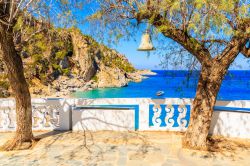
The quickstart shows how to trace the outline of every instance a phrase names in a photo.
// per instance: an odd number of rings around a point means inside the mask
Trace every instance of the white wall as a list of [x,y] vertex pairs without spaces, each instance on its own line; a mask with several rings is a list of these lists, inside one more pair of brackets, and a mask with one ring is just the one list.
[[[70,130],[71,128],[71,103],[69,102],[73,102],[69,99],[32,99],[32,112],[33,116],[32,120],[33,122],[33,130]],[[14,99],[0,99],[0,131],[15,131],[16,125],[16,120],[15,103]]]
[[76,107],[79,106],[99,105],[115,105],[118,107],[121,105],[137,105],[139,108],[138,113],[139,111],[139,130],[141,131],[154,130],[164,130],[169,129],[167,130],[181,131],[185,130],[185,129],[177,127],[172,128],[156,127],[149,126],[149,106],[152,105],[159,105],[163,104],[168,105],[191,105],[192,100],[183,98],[183,99],[178,98],[160,99],[140,98],[105,98],[103,99],[75,99],[75,103],[74,103]]
[[72,130],[75,131],[80,131],[87,130],[94,131],[103,130],[124,131],[128,130],[130,131],[135,129],[135,125],[134,120],[135,114],[133,109],[126,108],[124,109],[103,108],[102,108],[81,108],[83,109],[73,110],[72,115],[72,123],[73,127]]
[[241,112],[235,112],[221,111],[217,111],[215,112],[214,112],[211,124],[210,130],[210,134],[216,135],[220,135],[228,137],[246,138],[250,138],[250,111],[249,113]]
[[[116,98],[114,99],[109,98],[105,99],[32,99],[33,111],[33,130],[68,130],[72,129],[76,131],[87,129],[90,130],[134,130],[137,125],[139,131],[146,131],[159,130],[164,131],[168,130],[177,131],[185,131],[187,126],[186,124],[189,116],[189,105],[190,107],[193,99],[182,99],[176,98],[162,99],[136,98]],[[221,135],[231,137],[250,138],[250,112],[241,112],[225,111],[216,110],[213,115],[212,124],[210,129],[210,133],[216,135]],[[14,131],[16,126],[15,121],[15,104],[13,99],[0,99],[0,131]],[[250,101],[218,101],[215,106],[246,108],[250,108]],[[71,112],[72,108],[77,108],[83,106],[86,108],[76,109]]]

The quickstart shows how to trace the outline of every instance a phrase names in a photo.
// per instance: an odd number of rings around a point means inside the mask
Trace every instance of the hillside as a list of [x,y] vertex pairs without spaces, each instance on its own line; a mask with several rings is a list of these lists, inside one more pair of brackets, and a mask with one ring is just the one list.
[[[16,36],[15,41],[16,45],[16,49],[21,56],[22,57],[25,71],[25,76],[29,83],[32,96],[63,96],[68,95],[77,90],[90,90],[94,88],[117,87],[126,86],[129,81],[139,81],[143,78],[132,65],[128,61],[126,57],[115,50],[111,49],[106,46],[99,43],[89,36],[82,34],[80,30],[74,28],[66,29],[55,28],[47,25],[50,28],[41,29],[45,26],[42,22],[35,21],[31,22],[32,26],[24,27],[24,19],[20,17],[15,27]],[[11,92],[2,61],[0,61],[0,97],[9,97]]]

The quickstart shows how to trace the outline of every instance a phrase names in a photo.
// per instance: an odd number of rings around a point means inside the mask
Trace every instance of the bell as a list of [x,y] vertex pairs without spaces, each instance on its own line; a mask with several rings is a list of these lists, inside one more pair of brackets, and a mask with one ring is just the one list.
[[141,43],[138,49],[136,50],[141,51],[150,51],[155,50],[155,49],[152,43],[150,34],[148,30],[142,35],[141,42]]

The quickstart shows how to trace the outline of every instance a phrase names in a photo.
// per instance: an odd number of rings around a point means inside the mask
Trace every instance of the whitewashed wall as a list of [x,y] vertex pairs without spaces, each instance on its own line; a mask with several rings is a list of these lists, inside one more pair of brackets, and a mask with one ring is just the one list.
[[[32,117],[33,125],[33,130],[70,130],[71,128],[71,103],[70,105],[71,100],[69,99],[32,99],[32,107],[33,119]],[[0,131],[14,131],[16,127],[16,120],[15,103],[14,99],[0,99]]]
[[[149,130],[164,130],[169,129],[167,130],[181,131],[186,129],[182,127],[167,127],[169,126],[163,127],[159,127],[160,124],[157,124],[157,122],[160,123],[160,119],[156,119],[159,118],[156,116],[160,116],[163,111],[159,110],[161,109],[155,110],[155,114],[153,115],[156,122],[154,126],[150,126],[149,123],[150,116],[149,112],[149,108],[150,106],[154,106],[158,108],[161,105],[165,105],[170,107],[173,105],[181,105],[179,106],[187,105],[191,105],[191,99],[179,99],[175,98],[167,99],[159,99],[139,98],[108,98],[104,99],[76,99],[75,102],[75,106],[90,106],[88,105],[97,106],[112,106],[118,108],[122,106],[129,107],[129,106],[136,107],[137,105],[138,110],[134,109],[136,111],[138,111],[138,124],[134,124],[138,126],[138,130],[142,131]],[[73,109],[73,116],[75,111]],[[169,119],[170,121],[171,123],[171,119]],[[73,128],[74,130],[74,125]]]
[[210,130],[209,132],[214,135],[222,135],[228,137],[246,138],[250,138],[250,111],[249,113],[241,112],[218,111],[214,112],[212,121],[211,125]]
[[[109,98],[105,99],[32,99],[33,111],[33,130],[68,130],[73,129],[73,131],[92,130],[133,130],[146,131],[159,130],[164,131],[168,130],[175,131],[185,131],[188,126],[192,99],[182,99],[176,98],[162,99],[136,98],[116,98],[114,99]],[[210,131],[210,133],[214,135],[221,135],[231,137],[250,138],[250,101],[217,101]],[[12,131],[16,129],[14,100],[10,99],[0,99],[0,131]]]
[[131,130],[129,131],[135,130],[135,113],[133,109],[127,108],[107,108],[97,107],[93,108],[87,107],[84,107],[73,110],[72,117],[72,126],[73,126],[72,130],[75,131],[82,131],[87,130],[96,131],[105,130],[122,131]]

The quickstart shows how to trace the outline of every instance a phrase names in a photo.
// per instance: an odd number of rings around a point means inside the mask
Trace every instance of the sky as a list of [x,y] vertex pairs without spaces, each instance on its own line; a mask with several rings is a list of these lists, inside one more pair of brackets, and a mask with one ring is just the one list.
[[136,68],[141,69],[161,69],[160,65],[160,59],[161,57],[154,54],[151,51],[149,56],[147,52],[139,51],[137,51],[138,46],[139,48],[140,40],[140,36],[138,36],[138,40],[136,41],[128,41],[120,42],[117,46],[113,47],[119,52],[125,55],[128,59]]
[[[136,32],[133,36],[133,39],[129,40],[130,41],[124,40],[122,40],[118,43],[114,45],[110,45],[110,44],[106,42],[102,43],[104,44],[111,48],[115,49],[119,52],[125,55],[132,64],[138,69],[145,69],[158,70],[165,69],[167,68],[163,68],[160,64],[162,60],[162,56],[161,55],[157,55],[156,52],[151,52],[149,56],[147,52],[145,52],[137,51],[138,46],[139,47],[142,34],[142,32],[147,28],[144,26],[140,26],[140,30]],[[245,58],[244,56],[240,54],[236,59],[234,63],[229,69],[232,70],[250,70],[250,64],[249,59]],[[78,27],[85,34],[89,34],[95,39],[99,42],[99,38],[94,35],[95,34],[90,33],[90,30],[94,31],[93,30],[93,26],[86,22],[83,24],[79,24]],[[79,14],[81,18],[84,18],[92,13],[97,8],[96,4],[90,4],[82,11]],[[159,49],[162,43],[158,43],[157,38],[152,37],[153,43],[156,49]],[[167,39],[163,39],[164,45],[170,45],[172,44],[170,40],[166,38]],[[167,69],[172,70],[177,68],[174,66],[169,65]],[[180,67],[179,70],[187,70],[187,68],[185,67]],[[160,52],[164,52],[164,50],[162,51]]]
[[[114,49],[119,50],[117,51],[125,55],[134,66],[139,69],[143,69],[160,70],[165,69],[160,65],[162,58],[160,55],[156,55],[152,51],[149,56],[148,56],[147,52],[136,51],[140,43],[141,37],[141,36],[137,34],[137,41],[124,41],[120,42],[117,46],[114,46]],[[250,60],[249,58],[245,58],[242,54],[239,54],[235,60],[234,65],[233,63],[229,69],[230,70],[250,70]],[[156,49],[160,47],[157,43],[159,43],[157,41],[153,41],[154,45]],[[176,67],[170,65],[168,69],[171,70],[176,69]],[[166,39],[166,43],[164,43],[166,46],[169,42],[169,44],[173,44],[171,42]],[[178,69],[182,70],[187,70],[187,68],[183,67]]]

